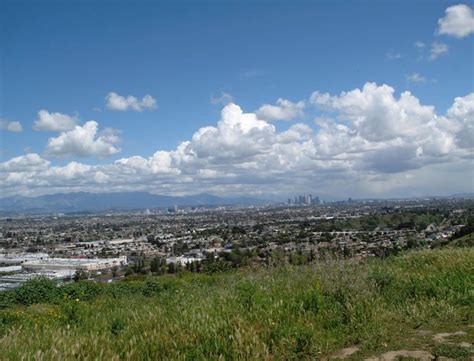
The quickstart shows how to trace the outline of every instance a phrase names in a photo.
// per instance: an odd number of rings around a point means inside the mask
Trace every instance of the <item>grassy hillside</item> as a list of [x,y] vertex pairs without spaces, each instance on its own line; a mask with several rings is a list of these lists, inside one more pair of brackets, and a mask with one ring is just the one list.
[[156,278],[137,279],[106,285],[82,282],[59,288],[53,287],[46,281],[37,281],[0,297],[0,359],[10,360],[23,359],[65,360],[70,359],[131,359],[180,359],[195,360],[230,359],[318,359],[333,354],[344,347],[356,345],[358,350],[349,358],[360,359],[396,348],[420,348],[439,355],[453,356],[457,359],[468,359],[470,348],[453,345],[441,345],[425,333],[463,330],[456,341],[474,339],[473,317],[474,313],[474,248],[415,252],[382,261],[373,259],[358,263],[351,261],[334,261],[305,266],[285,266],[212,275],[186,274]]
[[474,232],[465,235],[450,242],[449,245],[449,246],[458,247],[474,247]]

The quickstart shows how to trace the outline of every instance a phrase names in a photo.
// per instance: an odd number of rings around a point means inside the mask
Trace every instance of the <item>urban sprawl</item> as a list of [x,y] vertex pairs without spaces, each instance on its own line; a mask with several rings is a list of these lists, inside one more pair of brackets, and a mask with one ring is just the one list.
[[270,266],[282,262],[302,264],[329,257],[341,257],[357,260],[367,257],[385,257],[410,248],[433,248],[447,242],[460,232],[473,213],[474,201],[467,199],[427,199],[382,201],[378,200],[357,201],[350,199],[340,202],[325,203],[308,194],[288,199],[287,203],[262,206],[197,207],[142,210],[126,213],[117,211],[99,214],[34,216],[20,215],[0,219],[0,290],[15,288],[30,279],[40,276],[65,282],[81,279],[93,279],[103,282],[111,282],[132,274],[192,272],[208,272],[260,265]]

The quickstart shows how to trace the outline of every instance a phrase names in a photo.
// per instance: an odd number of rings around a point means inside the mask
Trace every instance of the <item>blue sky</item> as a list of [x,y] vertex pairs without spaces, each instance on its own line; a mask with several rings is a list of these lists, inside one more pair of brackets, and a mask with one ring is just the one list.
[[[229,98],[217,101],[225,92],[245,112],[255,112],[264,104],[274,105],[278,98],[305,103],[304,111],[288,121],[276,119],[268,120],[277,134],[296,124],[305,124],[316,133],[321,128],[315,117],[327,116],[328,104],[322,107],[310,105],[311,94],[316,91],[334,95],[364,87],[367,82],[390,85],[397,99],[407,89],[424,105],[434,106],[436,116],[444,116],[456,97],[464,97],[473,92],[473,38],[469,20],[442,33],[438,20],[447,16],[446,9],[460,3],[449,1],[238,1],[21,1],[1,0],[1,90],[0,113],[3,122],[21,122],[22,132],[2,131],[0,161],[4,162],[29,154],[36,154],[51,167],[63,167],[72,162],[93,166],[113,164],[116,160],[138,156],[146,159],[159,150],[174,152],[181,142],[190,140],[199,128],[216,125]],[[85,151],[47,151],[48,138],[59,137],[62,131],[40,131],[33,129],[40,110],[68,115],[79,125],[95,119],[99,132],[110,127],[121,142],[112,142],[119,151],[104,155]],[[134,96],[139,100],[147,94],[156,100],[157,105],[140,111],[115,111],[107,107],[105,98],[111,91],[123,96]],[[153,179],[152,192],[186,192],[186,187],[174,187],[169,181]],[[21,189],[38,193],[57,191],[57,187],[17,185],[5,193],[18,193]],[[330,115],[347,125],[354,121],[345,110],[331,104]],[[206,188],[217,193],[227,191],[222,180]],[[430,58],[434,44],[442,45],[440,55]],[[470,107],[460,121],[472,125]],[[180,176],[193,173],[199,166],[195,165],[179,172]],[[248,192],[235,181],[230,192]],[[472,183],[459,182],[459,190],[465,191],[472,187]],[[397,194],[401,188],[391,187],[387,194]],[[302,180],[299,190],[308,190],[308,185]],[[75,183],[65,191],[82,189]],[[462,2],[467,9],[474,7],[472,2]],[[290,185],[282,187],[283,193],[292,191]],[[454,167],[454,160],[442,160],[446,164]],[[420,190],[414,184],[413,195]],[[336,190],[325,189],[326,194]]]

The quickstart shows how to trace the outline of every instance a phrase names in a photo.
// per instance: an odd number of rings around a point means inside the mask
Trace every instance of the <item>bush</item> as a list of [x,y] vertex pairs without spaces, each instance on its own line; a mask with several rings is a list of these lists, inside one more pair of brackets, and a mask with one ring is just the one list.
[[142,294],[145,296],[150,297],[156,294],[160,291],[162,290],[161,284],[159,282],[156,278],[148,278],[145,282],[143,286]]
[[0,310],[6,308],[13,306],[16,302],[16,295],[15,291],[3,291],[5,292],[0,292]]
[[66,300],[60,304],[60,309],[63,315],[63,321],[67,324],[78,324],[81,319],[83,315],[84,310],[81,305],[79,299],[75,299],[73,300]]
[[39,277],[34,279],[33,279],[26,282],[14,291],[15,293],[15,302],[24,305],[29,305],[39,303],[53,303],[57,302],[60,297],[60,290],[55,282],[44,277]]
[[111,324],[110,326],[110,330],[113,335],[116,335],[125,329],[126,323],[121,319],[114,319]]
[[96,298],[102,293],[102,289],[101,285],[95,282],[91,281],[78,281],[80,282],[68,284],[63,286],[61,290],[66,297],[72,299],[78,299],[81,301],[88,301]]
[[142,282],[138,281],[131,282],[115,282],[110,284],[106,286],[104,292],[108,295],[112,296],[114,298],[120,298],[129,296],[137,294],[142,292],[143,287],[142,286]]

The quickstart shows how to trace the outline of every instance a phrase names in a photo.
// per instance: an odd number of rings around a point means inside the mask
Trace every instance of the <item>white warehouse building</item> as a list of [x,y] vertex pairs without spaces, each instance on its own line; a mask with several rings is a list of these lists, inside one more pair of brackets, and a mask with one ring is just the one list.
[[52,258],[27,261],[22,264],[22,268],[26,270],[40,271],[44,270],[59,271],[75,271],[79,270],[88,271],[97,271],[106,269],[110,269],[114,267],[121,267],[127,265],[127,256],[122,256],[117,258],[78,259],[64,258]]

